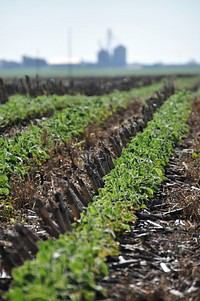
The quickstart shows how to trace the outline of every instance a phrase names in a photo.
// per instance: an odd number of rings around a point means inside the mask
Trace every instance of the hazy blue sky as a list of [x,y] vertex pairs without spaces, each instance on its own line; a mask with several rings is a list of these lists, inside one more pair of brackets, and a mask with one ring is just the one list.
[[36,57],[36,54],[49,60],[59,57],[67,57],[69,53],[68,46],[68,32],[71,32],[71,56],[82,59],[86,61],[96,61],[97,52],[100,46],[107,47],[107,30],[111,29],[113,33],[111,43],[111,48],[120,43],[127,47],[127,57],[129,63],[136,62],[142,62],[149,63],[161,61],[168,63],[178,62],[179,63],[194,59],[200,62],[200,0],[88,0],[0,0],[0,59],[11,59],[20,60],[23,54]]

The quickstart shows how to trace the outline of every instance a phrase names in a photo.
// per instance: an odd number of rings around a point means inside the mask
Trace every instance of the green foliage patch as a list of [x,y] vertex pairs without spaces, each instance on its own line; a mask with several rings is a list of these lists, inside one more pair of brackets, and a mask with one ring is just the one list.
[[103,289],[96,284],[96,279],[108,274],[108,270],[105,261],[107,256],[118,253],[116,240],[117,234],[129,229],[129,223],[135,220],[134,212],[149,202],[158,186],[164,179],[164,168],[167,164],[175,143],[182,138],[187,129],[186,121],[191,107],[191,94],[187,92],[180,92],[169,98],[155,114],[153,120],[149,122],[147,128],[132,139],[127,148],[123,150],[121,157],[115,161],[115,167],[109,174],[104,177],[105,187],[99,190],[99,195],[95,197],[93,201],[82,215],[79,223],[74,224],[74,231],[60,236],[59,240],[50,240],[39,243],[39,251],[35,260],[26,262],[23,266],[13,271],[13,282],[10,290],[6,296],[6,300],[19,301],[45,301],[71,300],[76,301],[84,300],[91,301],[95,299],[95,294]]
[[[52,97],[52,103],[55,99],[59,103],[65,103],[66,108],[61,111],[55,111],[55,114],[51,117],[43,121],[42,119],[37,126],[33,125],[28,126],[26,130],[20,134],[9,139],[1,135],[0,138],[0,173],[7,180],[2,185],[0,180],[0,195],[7,195],[9,192],[9,177],[12,175],[16,175],[22,178],[27,173],[30,166],[30,162],[34,162],[39,165],[42,165],[44,161],[48,159],[50,155],[50,150],[54,150],[58,147],[72,138],[76,138],[84,132],[84,128],[91,122],[102,123],[105,119],[119,108],[124,107],[124,109],[133,98],[139,97],[143,99],[151,95],[159,88],[161,87],[161,83],[124,92],[117,92],[98,97],[97,96],[89,97],[79,95],[71,99],[70,101],[69,96],[56,96]],[[19,112],[17,108],[17,102],[12,108]],[[42,104],[40,109],[45,108],[46,101],[42,107]],[[30,113],[25,107],[26,114]],[[20,101],[19,99],[19,108],[21,108]],[[44,96],[42,100],[46,100]],[[35,107],[32,103],[31,107]],[[46,103],[49,104],[49,99]],[[6,107],[1,106],[1,109]]]
[[[0,130],[6,128],[6,126],[10,126],[18,124],[25,121],[27,122],[36,118],[41,118],[44,116],[50,116],[58,111],[66,109],[68,107],[74,107],[87,105],[88,99],[90,103],[90,99],[94,102],[100,98],[105,96],[99,96],[87,97],[82,95],[70,96],[72,95],[57,96],[59,95],[45,96],[39,96],[35,98],[17,94],[9,97],[9,101],[4,104],[0,105]],[[162,83],[156,83],[148,87],[138,88],[133,89],[127,93],[127,92],[114,92],[108,95],[111,97],[118,97],[118,94],[124,97],[123,99],[127,98],[128,96],[133,97],[137,96],[146,97],[146,93],[153,92],[162,87]]]

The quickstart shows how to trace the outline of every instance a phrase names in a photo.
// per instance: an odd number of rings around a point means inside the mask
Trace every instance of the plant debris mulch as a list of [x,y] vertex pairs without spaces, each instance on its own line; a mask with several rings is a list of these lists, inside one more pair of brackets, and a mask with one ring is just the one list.
[[[38,78],[40,77],[32,78],[25,76],[24,78],[16,79],[4,79],[0,78],[0,103],[4,103],[8,100],[8,96],[13,95],[17,93],[35,97],[41,95],[51,95],[55,94],[60,95],[68,94],[71,95],[80,94],[84,94],[88,96],[97,95],[102,95],[110,93],[117,89],[121,91],[125,91],[135,87],[145,86],[160,81],[164,78],[176,78],[176,75],[156,75],[152,76],[123,76],[109,77],[104,77],[62,78]],[[183,77],[187,76],[187,77],[192,75],[183,75]]]
[[117,257],[109,258],[108,263],[110,274],[99,283],[107,289],[107,297],[101,297],[97,300],[112,301],[174,301],[178,300],[189,301],[200,301],[200,98],[194,102],[192,112],[188,122],[190,127],[190,131],[185,140],[175,149],[174,154],[166,171],[167,180],[162,184],[153,201],[150,205],[148,209],[137,213],[137,222],[131,226],[131,232],[121,236],[120,241],[120,255]]

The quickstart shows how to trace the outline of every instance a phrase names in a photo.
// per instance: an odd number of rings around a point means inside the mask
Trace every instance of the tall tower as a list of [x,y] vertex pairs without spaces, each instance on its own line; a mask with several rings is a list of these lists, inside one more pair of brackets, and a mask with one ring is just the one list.
[[125,66],[126,64],[126,48],[124,46],[120,45],[118,46],[114,49],[113,61],[113,65],[116,66]]
[[110,64],[110,56],[108,52],[109,51],[107,51],[103,49],[101,49],[98,53],[98,65],[101,66],[109,66]]
[[109,54],[111,49],[111,44],[113,37],[113,35],[111,29],[108,29],[107,32],[107,50]]

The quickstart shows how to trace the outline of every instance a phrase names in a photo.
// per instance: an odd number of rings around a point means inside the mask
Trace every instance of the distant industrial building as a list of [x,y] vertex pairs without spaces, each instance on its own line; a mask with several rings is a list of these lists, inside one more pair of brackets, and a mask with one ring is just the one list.
[[118,46],[114,49],[113,59],[112,62],[113,60],[113,65],[116,66],[125,66],[126,64],[126,48],[124,46],[120,45]]
[[1,67],[4,68],[13,68],[20,67],[20,63],[13,61],[0,60],[0,69]]
[[109,52],[103,49],[101,49],[98,53],[98,65],[101,66],[109,66],[111,62],[111,60]]
[[22,66],[25,67],[46,67],[47,65],[47,63],[45,59],[38,58],[34,58],[26,56],[23,56],[22,59]]
[[106,50],[102,49],[98,52],[97,57],[98,55],[98,66],[119,66],[121,67],[126,66],[126,48],[122,45],[120,45],[113,49],[113,54],[111,54]]

